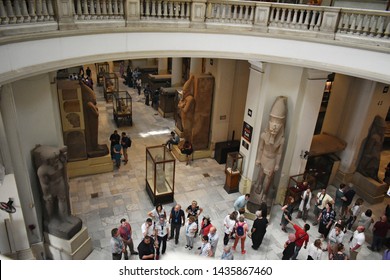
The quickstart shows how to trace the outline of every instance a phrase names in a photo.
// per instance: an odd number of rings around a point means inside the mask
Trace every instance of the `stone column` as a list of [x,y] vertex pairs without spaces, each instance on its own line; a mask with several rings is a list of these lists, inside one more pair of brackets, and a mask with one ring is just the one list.
[[[261,126],[263,115],[261,112],[264,111],[265,101],[264,103],[265,96],[264,94],[260,94],[263,81],[264,71],[264,64],[259,61],[249,61],[250,65],[250,70],[248,88],[244,117],[244,121],[252,127],[253,131],[250,144],[246,139],[241,137],[240,153],[245,157],[239,189],[241,193],[249,193],[251,188],[252,178],[255,177],[255,164],[258,144],[261,130]],[[243,141],[247,145],[246,147],[242,146]]]
[[158,61],[158,74],[160,75],[164,74],[168,74],[168,58],[159,58]]
[[172,58],[172,74],[171,83],[172,87],[182,86],[182,58]]
[[202,58],[191,58],[190,67],[190,73],[195,75],[202,74]]

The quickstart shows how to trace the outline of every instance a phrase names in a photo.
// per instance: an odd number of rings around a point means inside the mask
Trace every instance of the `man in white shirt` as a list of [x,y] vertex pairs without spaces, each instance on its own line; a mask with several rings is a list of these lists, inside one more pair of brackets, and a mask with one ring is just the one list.
[[217,246],[219,239],[219,237],[217,233],[216,234],[217,230],[215,227],[211,227],[208,234],[209,242],[211,246],[212,255],[210,256],[214,257],[216,252]]
[[145,222],[145,223],[142,224],[141,229],[143,238],[147,235],[153,238],[154,238],[154,230],[152,220],[151,218],[147,218]]
[[161,249],[161,253],[164,254],[166,250],[167,240],[169,233],[169,224],[165,219],[163,215],[160,215],[159,222],[155,224],[155,235],[157,238],[158,243],[158,247],[156,250],[156,259],[160,258],[159,257],[160,251],[160,247]]
[[329,202],[333,204],[334,202],[334,201],[331,196],[326,193],[326,189],[324,188],[317,194],[316,199],[316,201],[314,209],[315,219],[315,223],[314,221],[313,226],[317,225],[318,223],[318,218],[320,214],[324,208],[327,203]]
[[358,253],[360,252],[361,248],[365,241],[365,233],[364,235],[365,227],[363,226],[358,226],[353,235],[352,239],[349,244],[350,250],[350,260],[356,260],[357,258]]

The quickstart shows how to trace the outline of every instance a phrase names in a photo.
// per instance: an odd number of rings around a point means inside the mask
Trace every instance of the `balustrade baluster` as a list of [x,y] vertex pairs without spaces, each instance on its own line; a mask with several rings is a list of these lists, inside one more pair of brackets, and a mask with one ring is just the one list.
[[276,9],[276,14],[274,20],[275,26],[278,26],[279,25],[279,21],[280,13],[281,8],[278,7],[274,9]]
[[95,2],[94,0],[90,0],[89,3],[89,8],[90,8],[89,12],[91,19],[96,19],[97,17],[96,15],[94,2]]
[[363,19],[363,25],[362,29],[363,28],[362,32],[364,33],[361,33],[365,36],[367,36],[369,34],[370,18],[370,17],[366,14]]
[[253,24],[254,20],[254,6],[251,6],[250,9],[249,21],[251,22],[248,22]]
[[293,9],[287,9],[287,16],[285,24],[284,22],[284,27],[286,27],[290,28],[291,26],[292,10]]
[[214,20],[215,21],[219,20],[220,16],[220,14],[221,4],[217,3],[215,4],[213,5],[215,5]]
[[310,24],[309,26],[309,30],[313,31],[314,29],[316,17],[316,11],[312,10],[310,14],[311,14]]
[[351,21],[352,19],[350,26],[349,25],[349,29],[348,33],[351,34],[352,34],[356,31],[354,31],[356,28],[356,15],[354,14],[351,15]]
[[31,20],[31,22],[36,22],[37,20],[37,18],[35,6],[35,1],[33,0],[29,0],[28,10]]
[[10,0],[6,0],[5,5],[6,3],[6,7],[7,15],[9,20],[8,22],[12,24],[15,23],[16,23],[16,17],[15,17],[11,1]]
[[320,28],[322,21],[323,15],[322,11],[317,11],[317,15],[318,15],[316,18],[315,28],[314,26],[315,31],[319,31],[320,29]]
[[40,22],[44,21],[43,12],[42,14],[42,9],[43,5],[42,4],[42,0],[36,0],[36,7],[37,21]]
[[377,16],[373,16],[373,18],[370,30],[370,37],[372,37],[376,36],[377,32],[377,21],[378,17]]
[[48,21],[49,19],[49,15],[47,5],[47,3],[51,1],[52,0],[42,0],[42,16],[44,21]]
[[225,21],[229,22],[229,19],[227,15],[226,16],[227,11],[229,11],[231,7],[227,6],[229,5],[221,4],[221,8],[220,10],[221,12],[219,22],[225,22]]
[[50,0],[47,3],[48,14],[49,18],[48,19],[49,21],[53,21],[54,19],[55,14],[54,13],[53,2],[54,1]]
[[88,9],[87,0],[81,0],[82,10],[82,14],[80,18],[82,20],[88,19]]
[[297,9],[293,9],[293,16],[292,21],[290,27],[294,29],[296,28],[298,20],[298,11]]
[[168,13],[170,18],[173,18],[174,14],[173,9],[173,2],[170,1],[169,4],[169,8]]
[[22,23],[23,21],[23,17],[21,13],[20,0],[15,0],[14,3],[14,11],[16,18],[16,23]]
[[108,19],[107,3],[107,0],[102,0],[102,18],[104,19]]
[[191,5],[188,1],[186,4],[186,19],[189,19],[190,17],[191,9]]
[[185,3],[183,2],[181,3],[180,4],[180,16],[183,20],[185,17]]
[[108,0],[107,10],[108,14],[108,18],[111,19],[113,15],[113,9],[112,0]]
[[300,10],[298,11],[299,15],[298,24],[297,29],[303,29],[303,24],[305,16],[305,10]]
[[150,10],[150,2],[149,0],[145,0],[145,17],[148,18],[149,18]]
[[152,0],[151,3],[152,4],[151,9],[151,15],[150,13],[151,17],[155,17],[156,15],[156,4],[155,0]]
[[388,21],[385,32],[384,33],[384,37],[382,38],[386,39],[389,39],[390,35],[390,21]]
[[213,10],[212,3],[208,2],[210,3],[207,3],[206,14],[206,19],[212,19],[213,15]]
[[7,15],[6,10],[4,6],[3,0],[1,0],[0,3],[0,21],[1,19],[0,23],[3,24],[8,24],[9,20],[8,16]]
[[286,8],[283,8],[281,9],[282,11],[279,23],[278,22],[278,27],[283,27],[283,26],[285,22],[285,18]]
[[81,18],[82,17],[81,0],[77,0],[75,4],[76,5],[75,10],[75,17],[74,15],[75,20],[77,20]]
[[245,10],[244,17],[244,22],[247,23],[248,22],[249,12],[249,6],[244,5],[246,6],[244,6]]
[[357,26],[355,31],[354,34],[361,34],[363,30],[363,23],[364,17],[360,14],[358,15],[357,16]]
[[123,1],[121,0],[117,0],[119,1],[118,3],[119,11],[119,15],[118,19],[119,18],[123,19],[124,17],[124,12]]
[[161,5],[162,7],[162,3],[161,1],[157,1],[157,17],[160,18],[162,17],[162,9]]
[[31,19],[28,13],[27,5],[26,0],[22,0],[21,3],[21,13],[23,17],[23,22],[26,23],[30,22]]
[[168,11],[167,7],[168,9],[167,1],[164,1],[163,4],[163,15],[165,19],[168,15]]
[[305,17],[304,22],[301,27],[303,28],[301,29],[308,29],[309,25],[310,15],[311,15],[311,11],[307,10],[305,10]]
[[384,28],[384,20],[385,20],[383,16],[379,16],[378,23],[379,21],[378,26],[377,33],[376,37],[379,38],[381,38],[383,36]]
[[98,0],[96,2],[96,17],[97,19],[101,19],[103,18],[101,8],[101,2],[102,1]]
[[121,18],[119,16],[118,4],[118,0],[113,0],[113,15],[115,19]]

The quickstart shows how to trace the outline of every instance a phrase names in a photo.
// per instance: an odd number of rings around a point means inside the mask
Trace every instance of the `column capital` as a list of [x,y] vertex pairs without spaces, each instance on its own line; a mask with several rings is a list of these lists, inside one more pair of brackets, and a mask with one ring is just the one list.
[[251,60],[247,61],[251,64],[251,68],[258,71],[262,73],[264,73],[264,71],[265,63],[261,61]]

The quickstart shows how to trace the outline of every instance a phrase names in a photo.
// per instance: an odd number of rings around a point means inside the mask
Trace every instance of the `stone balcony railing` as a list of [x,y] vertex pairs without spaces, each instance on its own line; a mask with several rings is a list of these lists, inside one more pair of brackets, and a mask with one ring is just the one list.
[[0,0],[0,44],[5,44],[16,40],[21,41],[33,38],[42,38],[104,32],[168,31],[203,32],[214,32],[236,34],[247,34],[255,36],[267,36],[280,37],[304,40],[318,40],[324,43],[358,46],[364,48],[376,49],[380,51],[390,51],[390,12],[318,6],[282,4],[252,1],[226,0],[67,0]]

